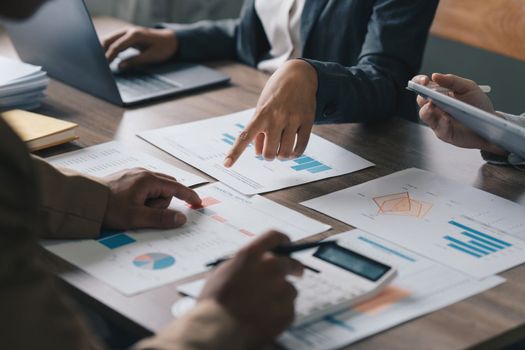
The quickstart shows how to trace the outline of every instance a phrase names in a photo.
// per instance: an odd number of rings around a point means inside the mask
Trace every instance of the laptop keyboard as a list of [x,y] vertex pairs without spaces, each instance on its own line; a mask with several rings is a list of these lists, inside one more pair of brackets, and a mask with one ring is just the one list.
[[132,72],[134,73],[121,74],[115,74],[115,78],[119,91],[123,97],[125,96],[131,98],[145,96],[169,90],[173,91],[174,89],[179,87],[178,85],[171,83],[165,81],[152,74],[141,72]]

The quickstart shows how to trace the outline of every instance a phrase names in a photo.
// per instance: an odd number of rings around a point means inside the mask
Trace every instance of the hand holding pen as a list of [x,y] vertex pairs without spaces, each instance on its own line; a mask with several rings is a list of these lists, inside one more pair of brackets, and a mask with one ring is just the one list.
[[[330,240],[332,241],[313,242],[297,244],[280,245],[270,251],[274,254],[281,256],[289,256],[293,253],[324,246],[329,245],[336,244],[336,241]],[[230,260],[233,257],[229,256],[227,257],[221,258],[214,261],[206,264],[206,267],[215,267],[226,261]],[[319,271],[313,268],[303,264],[304,268],[316,273],[319,273]]]

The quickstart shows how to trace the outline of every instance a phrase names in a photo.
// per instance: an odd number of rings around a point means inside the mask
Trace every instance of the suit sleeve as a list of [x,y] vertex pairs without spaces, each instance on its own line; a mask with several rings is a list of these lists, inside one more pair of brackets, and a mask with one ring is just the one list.
[[201,61],[226,60],[232,60],[236,59],[236,35],[240,20],[238,19],[224,19],[226,20],[213,21],[207,20],[198,22],[191,24],[174,24],[164,23],[159,26],[174,30],[176,34],[178,46],[175,59],[182,61],[190,61],[194,62]]
[[224,349],[233,350],[239,350],[249,348],[249,347],[239,330],[240,328],[238,324],[221,305],[213,301],[202,301],[185,316],[178,320],[174,321],[153,337],[144,340],[135,345],[134,350],[220,350]]
[[41,232],[42,238],[94,238],[99,236],[109,197],[109,190],[107,186],[93,179],[65,170],[59,170],[40,158],[34,157],[33,161],[39,184],[40,192],[40,202]]
[[394,115],[397,111],[401,100],[407,97],[404,91],[406,84],[419,70],[429,28],[432,22],[438,2],[437,0],[377,0],[374,5],[368,24],[368,29],[356,66],[347,67],[340,64],[306,59],[317,70],[318,80],[316,122],[362,122],[378,120]]

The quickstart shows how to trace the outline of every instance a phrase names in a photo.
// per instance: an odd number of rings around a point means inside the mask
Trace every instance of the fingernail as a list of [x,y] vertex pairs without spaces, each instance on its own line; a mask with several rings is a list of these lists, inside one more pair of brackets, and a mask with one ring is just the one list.
[[223,164],[224,166],[228,168],[232,166],[233,162],[232,158],[228,157],[229,158],[226,158]]
[[183,214],[179,213],[176,213],[174,219],[176,225],[179,226],[180,226],[186,223],[186,218]]

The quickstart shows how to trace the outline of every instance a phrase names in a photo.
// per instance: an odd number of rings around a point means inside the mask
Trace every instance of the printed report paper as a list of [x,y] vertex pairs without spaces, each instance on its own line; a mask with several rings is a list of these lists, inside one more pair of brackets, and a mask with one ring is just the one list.
[[344,222],[372,233],[392,242],[475,277],[482,278],[501,272],[525,262],[525,207],[474,188],[446,179],[432,173],[417,169],[409,169],[301,203],[306,206]]
[[[322,350],[337,349],[410,320],[440,309],[503,283],[504,279],[498,276],[493,276],[480,281],[466,274],[443,265],[361,230],[357,229],[333,236],[328,239],[337,239],[338,243],[362,254],[384,262],[397,268],[398,276],[383,292],[368,301],[300,327],[288,329],[277,341],[286,348],[292,350]],[[205,284],[203,279],[177,287],[178,291],[196,298]],[[295,258],[301,259],[301,254],[296,254]]]
[[201,208],[189,208],[179,201],[174,200],[171,205],[174,209],[184,212],[189,220],[183,227],[170,230],[144,230],[106,233],[102,238],[95,240],[63,241],[56,242],[48,241],[44,243],[46,249],[75,265],[123,293],[129,295],[176,281],[206,270],[205,264],[232,253],[247,243],[254,237],[268,230],[277,229],[289,235],[293,241],[329,230],[330,226],[326,225],[260,196],[247,197],[220,183],[215,183],[195,189],[204,202]]
[[228,169],[223,166],[224,159],[238,136],[249,122],[254,113],[254,108],[229,115],[140,133],[138,136],[170,154],[195,167],[244,194],[248,195],[273,191],[350,173],[373,166],[370,162],[312,133],[307,149],[302,157],[284,161],[276,160],[269,162],[255,155],[254,146],[250,145],[232,168]]
[[114,141],[101,144],[45,159],[53,165],[68,168],[79,172],[85,174],[98,177],[103,177],[119,171],[138,167],[172,176],[176,178],[178,182],[186,186],[192,186],[208,182],[207,180],[199,176],[183,170],[171,165],[148,154],[136,150],[132,150],[117,142]]

